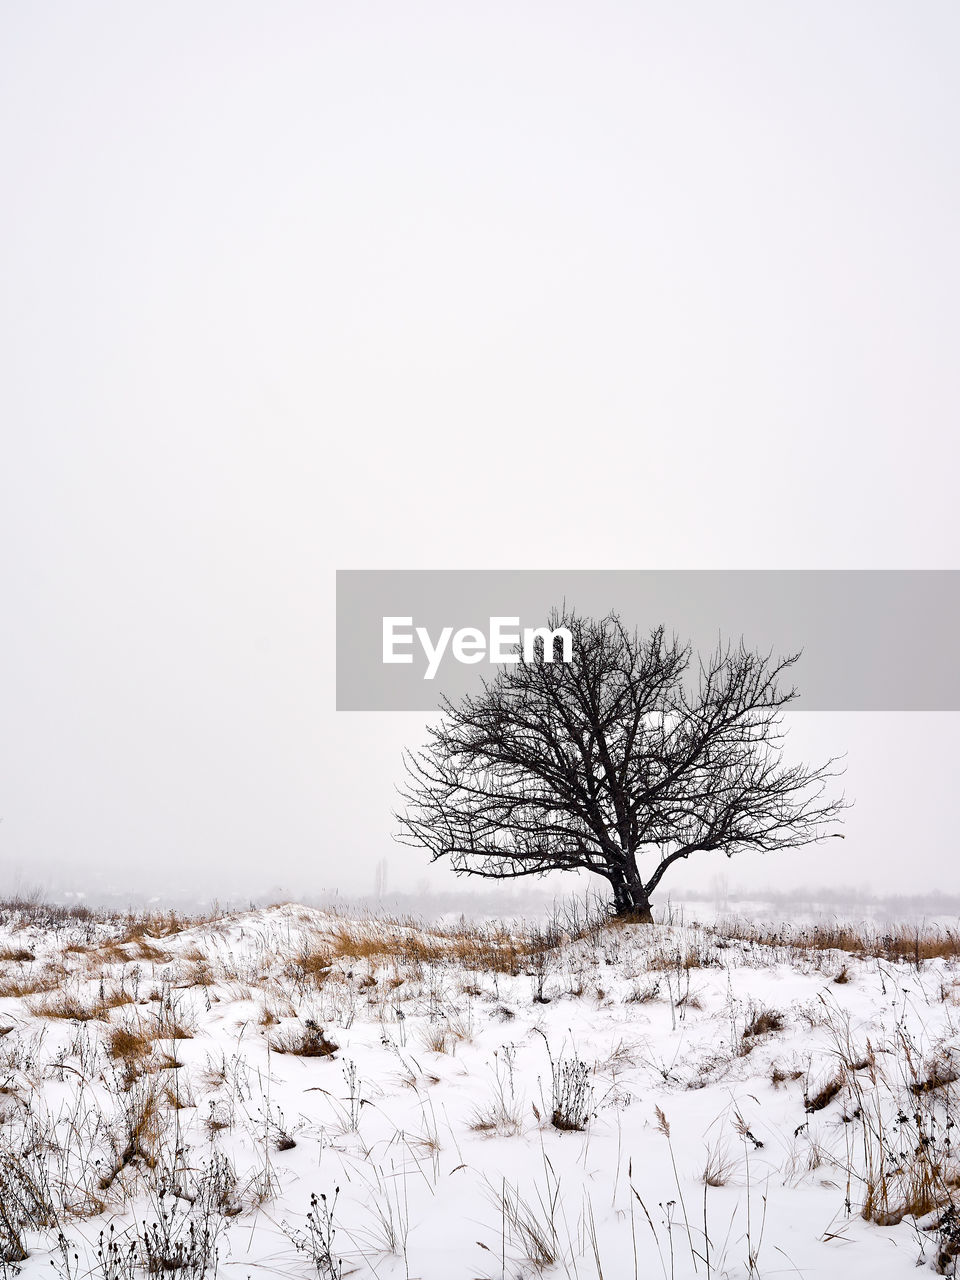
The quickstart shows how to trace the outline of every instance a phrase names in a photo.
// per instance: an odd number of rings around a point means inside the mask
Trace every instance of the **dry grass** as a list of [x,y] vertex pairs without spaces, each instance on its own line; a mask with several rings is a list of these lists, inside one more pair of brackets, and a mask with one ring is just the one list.
[[846,1083],[846,1073],[838,1070],[834,1075],[830,1076],[814,1093],[805,1093],[805,1108],[808,1113],[814,1113],[824,1109],[840,1094]]
[[297,958],[296,967],[304,974],[322,983],[337,960],[362,961],[421,969],[428,966],[448,966],[471,972],[494,972],[517,976],[554,951],[572,936],[558,931],[474,924],[464,921],[452,926],[429,926],[417,919],[384,917],[373,920],[350,921],[337,919],[329,929],[317,932]]
[[106,988],[102,983],[96,994],[84,995],[80,989],[75,992],[66,992],[59,983],[52,987],[46,986],[40,991],[41,998],[28,1003],[28,1010],[36,1016],[60,1020],[70,1020],[80,1022],[107,1020],[110,1010],[132,1004],[133,995],[122,986]]
[[0,923],[18,929],[30,925],[48,931],[54,932],[68,925],[93,924],[106,919],[106,913],[98,913],[83,905],[66,906],[44,902],[39,895],[18,895],[0,901]]
[[331,956],[337,958],[347,958],[355,960],[374,960],[378,958],[396,956],[400,945],[400,936],[397,930],[389,927],[380,933],[369,927],[342,924],[325,937]]
[[770,1076],[770,1080],[774,1087],[778,1088],[789,1082],[793,1082],[802,1078],[804,1074],[803,1069],[786,1067],[781,1063],[774,1063],[771,1069]]
[[157,1089],[152,1085],[131,1090],[127,1096],[126,1107],[120,1128],[114,1139],[114,1158],[99,1180],[99,1190],[108,1190],[121,1172],[133,1163],[141,1163],[151,1170],[157,1165],[157,1152],[162,1130],[161,1119],[160,1096]]
[[647,963],[647,970],[665,972],[688,972],[699,969],[714,967],[717,963],[717,955],[713,948],[702,945],[698,939],[693,939],[684,945],[665,950],[659,950],[648,956]]
[[941,1055],[929,1063],[923,1078],[914,1079],[909,1085],[910,1092],[916,1095],[928,1094],[945,1088],[949,1085],[955,1083],[960,1077],[951,1059],[946,1055]]
[[63,975],[58,975],[47,971],[19,977],[10,976],[0,978],[0,998],[22,998],[54,991],[60,986]]
[[109,1010],[126,1006],[133,1003],[133,994],[120,986],[105,992],[101,999],[101,1003],[105,1009]]
[[124,958],[142,960],[157,964],[166,964],[171,962],[173,957],[170,953],[154,945],[144,938],[127,943],[128,953]]
[[195,1107],[196,1103],[188,1087],[185,1092],[181,1092],[180,1088],[164,1085],[162,1093],[162,1098],[165,1106],[174,1111],[191,1109]]
[[173,961],[173,956],[144,938],[135,938],[127,940],[109,939],[94,946],[83,948],[75,948],[77,952],[85,955],[88,971],[92,973],[100,972],[108,966],[126,964],[133,960],[141,960],[156,964],[165,964]]
[[270,1040],[270,1049],[277,1054],[288,1054],[302,1057],[321,1058],[333,1057],[340,1046],[328,1039],[322,1029],[311,1019],[306,1019],[302,1025],[287,1029]]
[[214,921],[218,917],[211,915],[189,917],[172,910],[166,913],[145,913],[128,916],[123,934],[120,939],[122,944],[141,940],[147,937],[155,939],[173,937],[191,928]]
[[104,1020],[108,1015],[108,1010],[98,998],[84,1000],[80,995],[59,991],[42,999],[30,1002],[28,1006],[29,1011],[36,1016],[58,1020],[69,1020],[81,1022]]
[[107,1052],[111,1058],[124,1060],[130,1062],[142,1060],[151,1053],[153,1042],[151,1037],[142,1030],[124,1026],[114,1026],[109,1032],[106,1041]]
[[615,1077],[619,1074],[636,1068],[642,1057],[641,1044],[625,1041],[621,1038],[604,1059],[600,1060],[596,1063],[596,1071]]
[[437,1023],[431,1023],[424,1027],[420,1034],[420,1040],[424,1047],[430,1051],[439,1054],[448,1054],[454,1051],[458,1044],[470,1038],[468,1028],[455,1016]]
[[660,980],[636,984],[631,992],[626,998],[627,1002],[642,1004],[656,1000],[660,993]]
[[705,1185],[716,1188],[727,1185],[733,1176],[736,1168],[735,1164],[724,1147],[718,1145],[708,1150],[707,1158],[701,1178]]
[[922,1218],[946,1206],[952,1207],[954,1202],[953,1192],[960,1184],[960,1175],[955,1165],[938,1154],[932,1155],[919,1148],[895,1170],[882,1169],[877,1177],[868,1179],[865,1197],[861,1210],[862,1217],[881,1226],[897,1225],[906,1217]]
[[786,1025],[784,1016],[780,1011],[766,1007],[758,1007],[751,1010],[742,1034],[744,1041],[782,1031]]
[[268,1026],[277,1025],[285,1018],[296,1018],[297,1010],[292,1000],[285,996],[269,994],[264,999],[258,1021],[260,1026]]
[[292,973],[302,982],[309,982],[318,987],[329,977],[336,957],[324,938],[303,947],[291,966]]
[[502,1097],[498,1097],[486,1107],[476,1109],[470,1121],[470,1129],[475,1132],[503,1137],[518,1136],[523,1132],[523,1122],[519,1108],[511,1105]]
[[839,951],[861,959],[869,958],[886,960],[891,963],[909,963],[918,968],[925,962],[937,959],[952,960],[960,958],[960,931],[946,927],[903,924],[886,931],[876,929],[867,924],[823,923],[810,926],[782,926],[775,929],[739,918],[709,926],[710,933],[724,941],[801,951]]
[[151,1027],[149,1033],[154,1040],[184,1040],[193,1038],[196,1030],[195,1025],[173,1011],[163,1010]]
[[455,1044],[455,1040],[448,1027],[442,1025],[429,1025],[423,1029],[420,1036],[421,1042],[427,1050],[439,1054],[447,1054]]

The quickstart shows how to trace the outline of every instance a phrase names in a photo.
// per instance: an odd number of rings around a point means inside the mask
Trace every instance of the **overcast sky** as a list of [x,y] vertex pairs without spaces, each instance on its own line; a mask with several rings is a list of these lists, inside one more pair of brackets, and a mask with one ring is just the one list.
[[[0,296],[2,464],[0,476],[0,875],[41,882],[70,868],[79,888],[97,875],[136,889],[205,881],[223,891],[370,889],[377,860],[389,857],[391,884],[448,883],[416,853],[390,844],[400,748],[423,737],[423,716],[334,713],[333,572],[339,568],[957,568],[956,490],[960,265],[960,9],[954,3],[402,3],[7,3],[0,4]],[[952,812],[960,755],[957,716],[800,716],[797,745],[849,753],[848,790],[858,799],[845,844],[753,867],[723,864],[731,878],[872,884],[960,890]]]

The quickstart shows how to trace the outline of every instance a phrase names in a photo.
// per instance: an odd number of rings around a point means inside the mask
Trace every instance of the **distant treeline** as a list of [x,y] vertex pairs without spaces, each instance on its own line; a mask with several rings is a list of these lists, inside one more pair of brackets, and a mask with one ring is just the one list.
[[[586,886],[577,894],[562,895],[527,884],[443,890],[399,891],[353,895],[334,891],[303,894],[275,886],[261,894],[227,894],[212,896],[171,889],[161,894],[144,894],[103,887],[84,892],[18,887],[11,896],[58,906],[112,911],[177,911],[195,914],[217,909],[232,911],[294,901],[305,905],[361,913],[373,912],[434,918],[451,915],[484,916],[537,916],[550,913],[556,906],[577,901],[592,913],[603,912],[602,897]],[[668,900],[674,904],[703,903],[718,911],[768,912],[786,917],[798,915],[890,916],[895,918],[960,917],[960,895],[936,891],[909,895],[883,895],[860,886],[815,886],[787,889],[764,887],[729,886],[715,880],[702,886],[677,886]]]

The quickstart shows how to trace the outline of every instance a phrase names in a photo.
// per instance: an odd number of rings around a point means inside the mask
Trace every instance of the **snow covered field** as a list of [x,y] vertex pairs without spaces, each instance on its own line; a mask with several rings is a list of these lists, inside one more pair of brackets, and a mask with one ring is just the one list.
[[361,1276],[462,1280],[540,1275],[610,1280],[735,1276],[908,1277],[919,1263],[950,1275],[960,1232],[951,1206],[960,1174],[953,1152],[953,1118],[960,1061],[960,938],[946,930],[759,927],[742,920],[640,926],[569,917],[533,926],[350,918],[285,904],[207,920],[92,918],[41,907],[7,906],[0,918],[0,1275],[125,1278],[144,1275]]

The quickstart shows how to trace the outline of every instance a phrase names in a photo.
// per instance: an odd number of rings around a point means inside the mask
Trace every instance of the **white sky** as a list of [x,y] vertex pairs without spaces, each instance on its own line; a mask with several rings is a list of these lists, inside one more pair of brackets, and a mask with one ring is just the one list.
[[[0,4],[0,218],[3,465],[0,475],[0,872],[38,880],[64,865],[141,888],[206,877],[226,893],[269,886],[371,888],[376,860],[388,855],[392,884],[447,880],[388,838],[400,747],[420,741],[422,718],[333,713],[333,574],[334,568],[958,567],[956,503],[960,185],[960,10],[953,3],[399,3],[15,4]],[[863,882],[901,889],[906,855],[912,888],[960,888],[951,819],[957,767],[956,717],[806,717],[797,740],[851,753],[848,786],[859,802],[844,845],[763,865],[762,879]]]

